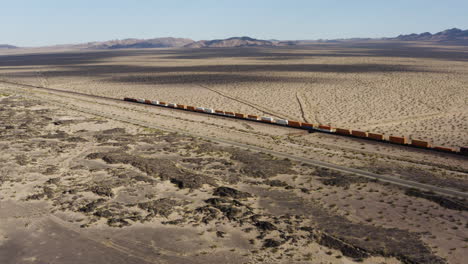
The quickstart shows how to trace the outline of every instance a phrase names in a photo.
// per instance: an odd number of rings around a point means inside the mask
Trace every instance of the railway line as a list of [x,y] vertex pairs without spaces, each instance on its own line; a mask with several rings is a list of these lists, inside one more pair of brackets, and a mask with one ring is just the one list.
[[[407,188],[413,188],[426,191],[430,191],[442,195],[452,196],[464,198],[468,198],[468,193],[455,190],[398,178],[390,175],[377,174],[359,169],[352,168],[312,159],[272,150],[257,146],[242,143],[227,139],[205,136],[199,134],[173,129],[152,123],[140,121],[122,116],[100,112],[77,106],[67,105],[62,102],[51,100],[56,104],[69,109],[97,116],[143,127],[179,133],[227,145],[233,146],[258,152],[268,153],[277,157],[284,158],[314,166],[325,168],[337,171],[384,182]],[[114,101],[123,104],[135,104],[132,102],[127,102],[120,99],[112,98],[103,96],[93,95],[76,92],[38,86],[27,84],[16,83],[10,81],[0,80],[1,83],[42,91],[46,91],[66,94],[70,94],[90,98]]]

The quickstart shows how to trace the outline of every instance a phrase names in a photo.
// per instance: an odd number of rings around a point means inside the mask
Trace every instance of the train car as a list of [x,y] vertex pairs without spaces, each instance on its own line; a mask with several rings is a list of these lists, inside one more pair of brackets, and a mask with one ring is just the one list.
[[325,132],[334,132],[334,130],[331,126],[325,125],[320,125],[314,129],[320,131]]
[[336,133],[342,135],[347,135],[347,136],[351,135],[351,130],[349,129],[336,128]]
[[244,118],[247,116],[245,114],[241,113],[235,113],[235,117],[240,118]]
[[125,96],[124,101],[135,102],[137,102],[137,100],[133,98],[130,98],[126,97]]
[[195,110],[197,112],[205,112],[205,109],[202,107],[196,107]]
[[167,106],[167,103],[165,102],[160,101],[158,105],[161,106]]
[[288,120],[281,119],[277,119],[275,120],[276,124],[287,126],[288,126]]
[[309,130],[313,130],[314,129],[314,125],[310,123],[301,123],[301,128]]
[[369,140],[370,139],[382,141],[384,140],[384,136],[383,134],[371,133],[369,131],[368,136]]
[[411,145],[416,147],[425,148],[430,148],[431,146],[431,144],[429,142],[425,141],[412,139],[411,141]]
[[288,126],[293,127],[300,128],[301,126],[301,122],[291,120],[287,120],[288,122]]
[[357,137],[363,138],[367,138],[368,137],[368,133],[366,132],[356,130],[352,130],[351,135]]
[[274,121],[275,120],[271,117],[261,117],[261,121],[264,122],[269,123],[273,123]]
[[223,115],[226,113],[223,111],[219,110],[215,110],[215,113],[219,115]]
[[257,120],[260,118],[258,116],[254,115],[248,115],[247,118],[253,120]]
[[434,146],[436,147],[433,147],[433,149],[439,151],[444,152],[448,152],[452,153],[456,152],[455,149],[447,147],[438,146]]
[[187,106],[187,108],[186,109],[191,111],[195,111],[195,107],[193,106]]
[[175,108],[177,107],[177,104],[173,103],[168,103],[168,107]]
[[153,101],[155,100],[151,101],[150,100],[150,104],[155,105],[159,105],[159,101]]
[[235,115],[235,113],[233,112],[224,112],[225,115],[228,116],[234,117]]
[[407,144],[408,142],[407,138],[406,137],[390,136],[389,137],[389,142],[396,144]]
[[151,100],[145,100],[145,104],[151,104]]
[[186,109],[186,105],[177,104],[176,107],[176,108],[181,109]]
[[135,100],[139,103],[145,103],[145,100],[143,99],[137,99]]
[[213,109],[209,108],[205,108],[204,110],[205,112],[210,114],[214,114],[215,112]]

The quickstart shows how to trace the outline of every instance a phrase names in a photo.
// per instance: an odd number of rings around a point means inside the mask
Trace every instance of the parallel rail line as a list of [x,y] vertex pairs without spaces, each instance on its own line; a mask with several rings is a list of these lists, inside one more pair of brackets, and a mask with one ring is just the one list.
[[[55,102],[63,106],[73,110],[114,120],[139,126],[166,131],[178,133],[219,143],[259,152],[267,153],[279,157],[284,158],[318,167],[326,168],[332,170],[355,175],[356,176],[363,177],[389,183],[395,185],[408,188],[413,188],[421,190],[428,191],[442,195],[460,197],[466,199],[468,198],[468,192],[464,192],[460,191],[412,181],[407,180],[387,175],[378,174],[358,169],[346,167],[330,163],[297,156],[268,149],[257,146],[250,145],[230,140],[205,136],[176,129],[169,128],[112,114],[108,114],[91,110],[76,106],[66,105],[62,102]],[[65,91],[57,89],[43,87],[26,84],[22,84],[6,81],[0,81],[0,82],[9,84],[49,91],[59,92],[83,96],[92,98],[96,98],[115,101],[123,103],[126,102],[119,99],[111,98],[103,96],[93,95],[70,91]]]

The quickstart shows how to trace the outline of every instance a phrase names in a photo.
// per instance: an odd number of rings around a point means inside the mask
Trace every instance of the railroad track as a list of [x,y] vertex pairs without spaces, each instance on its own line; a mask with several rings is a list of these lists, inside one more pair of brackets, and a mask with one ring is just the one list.
[[[67,105],[59,101],[54,102],[66,108],[81,112],[114,120],[139,126],[183,134],[223,144],[259,152],[267,153],[279,157],[284,158],[318,167],[325,168],[358,176],[381,181],[408,188],[413,188],[426,191],[430,191],[439,194],[464,198],[468,198],[468,193],[451,189],[436,186],[407,180],[387,175],[382,175],[358,169],[346,167],[334,164],[297,156],[260,147],[246,144],[230,140],[206,136],[176,129],[173,129],[150,123],[124,117],[113,114],[107,114],[103,112],[99,112],[76,106]],[[50,91],[68,94],[78,95],[90,98],[96,98],[106,100],[117,101],[123,104],[135,104],[131,102],[126,102],[119,99],[102,96],[93,95],[70,91],[65,91],[57,89],[43,87],[0,80],[0,83],[14,85],[46,91]]]

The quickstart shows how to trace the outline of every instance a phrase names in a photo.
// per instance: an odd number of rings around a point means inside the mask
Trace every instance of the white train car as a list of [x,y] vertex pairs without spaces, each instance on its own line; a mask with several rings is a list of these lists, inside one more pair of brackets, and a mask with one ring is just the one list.
[[215,113],[214,109],[208,108],[204,108],[204,111],[207,113],[214,114]]
[[261,117],[261,121],[269,123],[274,123],[274,119],[271,117]]
[[276,119],[275,122],[276,120],[276,124],[287,126],[288,126],[288,120],[280,119]]

